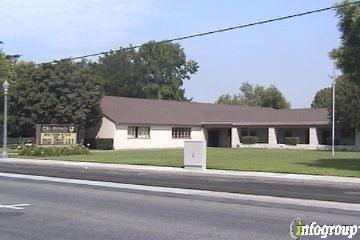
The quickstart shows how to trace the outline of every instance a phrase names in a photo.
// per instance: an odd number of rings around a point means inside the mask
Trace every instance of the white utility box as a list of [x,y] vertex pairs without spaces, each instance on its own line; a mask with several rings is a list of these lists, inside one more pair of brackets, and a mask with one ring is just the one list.
[[184,146],[184,155],[183,164],[185,169],[205,170],[206,168],[206,142],[204,141],[185,141]]

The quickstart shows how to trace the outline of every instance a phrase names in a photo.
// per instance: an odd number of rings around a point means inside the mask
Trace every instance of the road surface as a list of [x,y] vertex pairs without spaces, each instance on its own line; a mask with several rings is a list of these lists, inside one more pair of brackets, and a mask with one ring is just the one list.
[[121,169],[94,169],[90,168],[86,169],[78,167],[68,167],[39,165],[8,163],[0,163],[0,172],[27,174],[45,176],[103,181],[122,183],[169,187],[206,190],[215,191],[237,193],[262,195],[295,198],[354,203],[360,203],[360,188],[328,185],[304,184],[291,182],[267,181],[256,179],[232,176],[227,177],[198,175],[182,174],[139,170]]
[[22,210],[9,209],[0,207],[0,240],[7,240],[61,240],[94,240],[128,239],[181,240],[187,239],[202,240],[238,239],[271,240],[289,239],[289,226],[291,221],[296,218],[301,218],[306,222],[316,221],[321,224],[359,224],[360,212],[345,212],[302,207],[274,206],[254,203],[230,202],[214,198],[200,199],[190,196],[183,197],[152,194],[144,192],[132,193],[117,189],[85,186],[66,183],[57,183],[0,177],[0,205],[31,204]]

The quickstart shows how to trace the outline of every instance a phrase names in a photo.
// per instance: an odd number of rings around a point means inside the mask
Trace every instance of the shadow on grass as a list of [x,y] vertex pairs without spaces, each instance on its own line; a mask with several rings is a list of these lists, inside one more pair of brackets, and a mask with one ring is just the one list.
[[312,167],[326,168],[330,168],[334,169],[343,170],[360,171],[360,158],[328,158],[324,159],[317,159],[310,163],[298,163],[300,164]]

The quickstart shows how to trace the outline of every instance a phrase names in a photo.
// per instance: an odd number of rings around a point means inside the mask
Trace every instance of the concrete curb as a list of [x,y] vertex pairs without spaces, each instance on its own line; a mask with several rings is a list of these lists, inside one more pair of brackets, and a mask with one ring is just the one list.
[[174,167],[151,166],[102,163],[82,162],[51,160],[31,159],[9,158],[7,159],[1,159],[0,161],[4,163],[23,164],[46,166],[54,166],[80,168],[103,169],[137,171],[154,171],[175,174],[205,176],[215,176],[235,178],[240,178],[253,179],[259,181],[277,181],[297,183],[319,185],[323,185],[355,187],[360,188],[360,178],[345,177],[327,176],[314,175],[294,174],[262,172],[233,171],[208,169],[206,170],[192,170]]

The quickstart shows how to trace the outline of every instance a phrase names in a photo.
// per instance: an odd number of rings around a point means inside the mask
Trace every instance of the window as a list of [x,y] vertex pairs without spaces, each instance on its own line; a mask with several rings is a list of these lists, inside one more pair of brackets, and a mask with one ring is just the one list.
[[128,126],[128,138],[136,138],[145,139],[150,138],[150,127],[142,126]]
[[255,130],[250,130],[250,136],[255,136],[256,138],[257,134],[257,131]]
[[177,139],[187,139],[191,138],[191,128],[174,127],[172,129],[172,138]]
[[284,135],[284,137],[292,137],[292,131],[290,130],[285,130]]
[[349,128],[342,128],[340,134],[341,137],[344,138],[351,138],[353,130]]
[[248,132],[249,134],[249,130],[250,129],[244,128],[242,129],[241,130],[241,136],[248,136],[249,135]]

